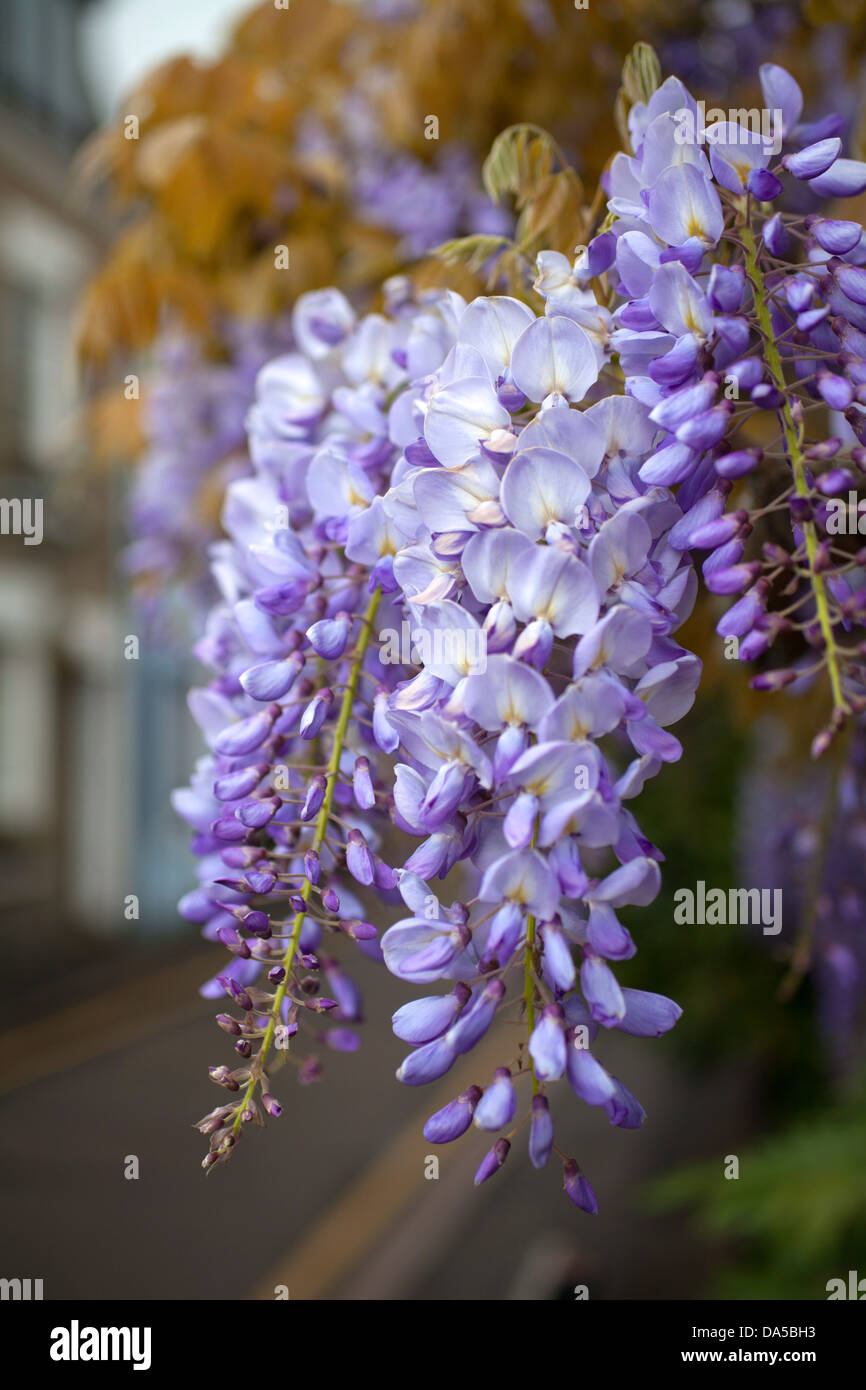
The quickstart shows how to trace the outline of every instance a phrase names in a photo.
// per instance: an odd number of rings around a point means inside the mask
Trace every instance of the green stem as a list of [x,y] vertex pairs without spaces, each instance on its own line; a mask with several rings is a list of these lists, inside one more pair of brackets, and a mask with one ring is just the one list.
[[[755,236],[750,224],[747,220],[742,229],[743,242],[746,249],[746,271],[755,289],[755,307],[767,362],[776,385],[784,394],[784,403],[780,408],[783,430],[790,459],[796,495],[806,498],[810,496],[800,430],[793,416],[781,359],[773,334],[771,318],[767,302],[765,281],[759,264]],[[826,587],[823,576],[815,571],[815,559],[819,543],[814,521],[808,520],[802,525],[818,619],[825,646],[828,673],[835,708],[846,714],[851,712],[843,694],[838,650],[836,646]]]
[[[383,593],[377,588],[372,595],[362,620],[362,629],[353,655],[349,677],[344,690],[330,758],[326,771],[326,788],[322,805],[317,816],[311,850],[317,854],[325,839],[338,773],[354,702],[361,669],[372,636],[374,619]],[[258,1066],[255,1074],[251,1075],[233,1125],[232,1134],[236,1136],[241,1126],[241,1116],[252,1099],[259,1080],[264,1080],[264,1069],[280,1015],[281,1007],[289,988],[291,972],[305,915],[303,910],[294,917],[291,936],[281,963],[285,972],[283,979],[277,988],[258,1056]],[[312,885],[306,877],[299,891],[305,905],[309,901]]]

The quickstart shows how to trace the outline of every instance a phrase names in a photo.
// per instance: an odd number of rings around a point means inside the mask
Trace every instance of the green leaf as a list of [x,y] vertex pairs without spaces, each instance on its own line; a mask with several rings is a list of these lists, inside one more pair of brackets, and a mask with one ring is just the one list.
[[501,235],[474,234],[449,241],[435,248],[432,254],[436,255],[449,262],[461,264],[474,273],[478,273],[490,258],[512,244],[509,238]]
[[618,129],[626,148],[631,149],[627,116],[634,105],[646,103],[661,84],[661,66],[655,50],[648,43],[638,42],[627,56],[623,65],[620,89],[615,104],[615,118]]

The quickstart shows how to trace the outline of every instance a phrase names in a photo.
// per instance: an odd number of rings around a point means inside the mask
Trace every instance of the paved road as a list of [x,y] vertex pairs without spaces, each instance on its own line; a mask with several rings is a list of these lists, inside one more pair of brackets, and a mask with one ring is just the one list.
[[[539,1174],[530,1169],[520,1135],[502,1173],[477,1191],[471,1177],[487,1142],[477,1132],[439,1151],[439,1181],[424,1178],[423,1117],[457,1090],[453,1077],[421,1092],[391,1080],[403,1048],[389,1037],[351,1057],[329,1056],[327,1082],[303,1090],[281,1075],[282,1118],[249,1135],[231,1163],[205,1179],[199,1166],[203,1143],[189,1123],[217,1102],[205,1067],[226,1057],[225,1040],[212,1023],[213,1006],[194,999],[193,981],[204,974],[202,949],[194,947],[171,963],[132,963],[110,989],[47,1019],[31,1018],[5,1040],[0,1217],[3,1275],[44,1279],[46,1298],[193,1299],[271,1298],[283,1282],[294,1299],[490,1300],[571,1298],[574,1283],[587,1283],[592,1298],[697,1297],[706,1285],[707,1253],[690,1237],[681,1220],[635,1214],[636,1187],[647,1174],[696,1153],[731,1153],[742,1126],[742,1090],[735,1083],[698,1085],[676,1072],[670,1046],[616,1036],[606,1040],[605,1058],[642,1098],[651,1117],[638,1134],[610,1128],[604,1115],[563,1097],[556,1113],[559,1143],[583,1162],[598,1193],[603,1215],[591,1219],[574,1210],[561,1191],[558,1165]],[[407,997],[405,988],[370,966],[365,984],[372,1011],[395,1007]],[[124,1178],[124,1159],[133,1153],[139,1159],[139,1180]],[[473,1059],[466,1080],[486,1080]]]

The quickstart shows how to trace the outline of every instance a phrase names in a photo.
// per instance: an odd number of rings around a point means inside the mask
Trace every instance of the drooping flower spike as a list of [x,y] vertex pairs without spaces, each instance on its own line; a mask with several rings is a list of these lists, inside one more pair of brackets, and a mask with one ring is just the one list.
[[[635,1127],[644,1119],[641,1105],[594,1053],[600,1030],[614,1028],[644,1036],[662,1035],[681,1011],[664,996],[619,987],[612,967],[636,951],[616,908],[651,902],[660,888],[659,852],[643,835],[627,804],[681,747],[667,727],[689,710],[701,666],[673,637],[695,600],[692,565],[668,540],[683,514],[667,488],[644,484],[638,475],[658,431],[641,401],[616,396],[588,403],[608,355],[607,322],[591,294],[571,284],[566,303],[552,296],[542,317],[507,296],[475,300],[458,320],[455,346],[418,400],[403,438],[407,466],[383,500],[383,510],[414,533],[393,564],[421,669],[389,697],[389,718],[400,739],[394,798],[397,825],[422,839],[399,873],[400,894],[412,915],[390,927],[382,941],[386,964],[396,976],[421,986],[447,980],[449,993],[425,996],[397,1011],[394,1031],[412,1047],[397,1076],[413,1086],[442,1077],[489,1032],[500,1014],[523,1021],[522,1042],[506,1029],[502,1065],[429,1119],[424,1135],[437,1144],[458,1138],[472,1122],[498,1136],[475,1178],[480,1183],[498,1172],[525,1122],[531,1163],[543,1168],[555,1146],[548,1092],[561,1079],[587,1104],[602,1106],[616,1126]],[[442,906],[428,884],[462,861],[477,873],[470,899]],[[578,1206],[595,1211],[593,1190],[573,1159],[562,1154],[565,1191]]]
[[175,793],[174,807],[192,825],[201,886],[182,900],[181,912],[230,952],[228,965],[202,991],[209,997],[228,996],[241,1015],[220,1014],[219,1024],[234,1040],[240,1066],[212,1068],[211,1077],[231,1095],[198,1126],[211,1138],[206,1167],[228,1158],[247,1124],[280,1112],[268,1076],[287,1057],[298,1063],[301,1083],[317,1079],[322,1067],[318,1051],[300,1054],[309,1037],[338,1050],[356,1050],[362,1007],[359,989],[344,965],[345,945],[378,955],[377,930],[367,920],[355,886],[393,895],[397,879],[379,854],[388,798],[387,757],[397,739],[384,717],[384,701],[401,673],[397,664],[380,662],[376,628],[388,621],[394,552],[409,533],[380,506],[400,451],[388,437],[388,408],[394,409],[413,369],[439,363],[446,353],[454,311],[452,295],[432,293],[414,305],[399,282],[389,312],[358,321],[343,295],[331,290],[302,297],[295,309],[293,331],[306,350],[278,358],[261,371],[248,431],[255,475],[230,484],[222,516],[228,540],[213,545],[212,571],[222,593],[195,653],[216,672],[209,686],[192,692],[189,703],[210,748],[188,787]]
[[[832,715],[812,745],[819,755],[850,715],[864,709],[864,656],[857,636],[866,606],[856,493],[866,460],[866,238],[859,221],[821,214],[818,200],[850,197],[866,190],[866,164],[844,157],[838,116],[804,126],[800,88],[785,70],[767,63],[760,72],[766,110],[773,115],[772,132],[718,120],[700,129],[696,101],[677,78],[670,78],[629,115],[633,154],[618,154],[609,169],[606,237],[614,240],[613,266],[608,272],[615,328],[611,336],[630,394],[645,404],[662,433],[640,474],[644,481],[675,487],[685,515],[670,537],[672,546],[705,554],[701,571],[709,591],[736,599],[716,628],[723,638],[736,640],[741,661],[763,660],[753,686],[771,690],[824,673],[829,685]],[[785,210],[796,188],[810,190],[814,212]],[[763,417],[777,423],[761,448],[752,433]],[[781,637],[792,656],[780,664],[769,651]]]

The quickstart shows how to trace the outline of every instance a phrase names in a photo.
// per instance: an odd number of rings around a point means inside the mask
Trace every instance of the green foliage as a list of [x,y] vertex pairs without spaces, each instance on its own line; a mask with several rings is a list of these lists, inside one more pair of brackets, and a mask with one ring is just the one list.
[[615,119],[618,130],[626,149],[631,149],[628,128],[628,113],[634,105],[647,103],[655,90],[661,85],[661,66],[655,50],[648,43],[638,42],[627,56],[623,65],[621,83],[615,105]]
[[655,1212],[691,1207],[697,1226],[708,1235],[720,1238],[726,1246],[715,1291],[722,1298],[826,1298],[826,1282],[857,1268],[862,1278],[866,1273],[866,1075],[845,1095],[758,1142],[740,1156],[740,1177],[726,1181],[719,1160],[685,1167],[652,1183],[648,1202]]

